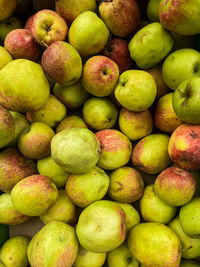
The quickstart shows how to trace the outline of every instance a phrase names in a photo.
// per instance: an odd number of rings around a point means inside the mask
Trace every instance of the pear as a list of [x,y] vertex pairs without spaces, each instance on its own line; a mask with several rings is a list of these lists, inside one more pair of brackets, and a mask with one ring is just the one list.
[[2,69],[8,62],[12,61],[12,57],[4,47],[0,46],[0,69]]

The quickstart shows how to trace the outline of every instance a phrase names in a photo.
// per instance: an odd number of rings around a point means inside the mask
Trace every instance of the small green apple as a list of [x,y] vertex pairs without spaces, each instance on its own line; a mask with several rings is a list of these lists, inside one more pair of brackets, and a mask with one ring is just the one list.
[[70,116],[69,116],[63,120],[59,123],[56,129],[56,133],[57,133],[65,129],[72,128],[88,128],[85,122],[81,117],[74,115]]

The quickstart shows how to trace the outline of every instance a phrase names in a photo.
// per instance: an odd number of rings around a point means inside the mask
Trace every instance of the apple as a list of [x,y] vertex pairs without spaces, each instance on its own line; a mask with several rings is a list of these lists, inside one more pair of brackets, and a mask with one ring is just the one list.
[[61,41],[55,41],[46,49],[42,55],[42,66],[46,73],[55,81],[61,85],[67,85],[65,86],[71,85],[75,83],[80,79],[82,72],[82,61],[80,56],[76,50],[69,44],[67,42]]
[[140,12],[137,1],[135,0],[115,0],[111,1],[101,1],[99,5],[99,12],[100,18],[102,18],[112,34],[119,37],[128,37],[132,35],[136,30],[138,26],[140,19]]
[[143,69],[147,69],[153,67],[159,63],[168,55],[171,50],[173,46],[173,40],[169,32],[158,22],[154,22],[145,26],[141,29],[133,36],[128,45],[130,53],[132,59],[136,62],[137,66]]
[[32,26],[33,18],[36,13],[35,13],[31,15],[26,21],[24,28],[31,31]]
[[[159,17],[161,22],[164,27],[177,33],[183,35],[192,35],[200,33],[200,28],[199,21],[200,17],[199,8],[199,2],[195,0],[190,1],[184,0],[177,0],[176,2],[167,0],[161,0],[159,7]],[[191,14],[191,7],[192,9],[192,17]]]
[[11,61],[12,61],[12,57],[4,47],[0,46],[0,69],[2,69],[5,65]]
[[47,47],[51,44],[56,41],[61,41],[65,40],[68,32],[68,26],[64,19],[58,14],[54,11],[49,9],[44,9],[42,10],[37,12],[33,17],[33,19],[31,25],[31,31],[34,37],[39,44],[45,47]]
[[0,21],[2,21],[10,17],[13,13],[16,8],[17,4],[17,0],[8,0],[10,1],[5,0],[1,0],[0,3]]
[[17,29],[10,31],[7,35],[4,42],[4,46],[5,48],[10,54],[14,59],[21,58],[28,59],[33,61],[37,61],[40,57],[41,51],[40,47],[33,37],[30,31],[25,29]]
[[156,84],[153,78],[150,74],[145,71],[141,70],[127,70],[120,75],[119,78],[118,82],[115,88],[114,93],[116,98],[122,106],[132,111],[139,112],[139,111],[143,111],[149,108],[153,103],[155,99],[157,93],[157,89]]
[[57,133],[65,129],[72,128],[88,128],[84,120],[78,116],[74,115],[70,116],[69,116],[63,120],[59,123],[56,129],[56,133]]
[[184,81],[193,77],[199,77],[200,75],[200,53],[196,50],[189,48],[184,48],[186,49],[182,49],[172,52],[165,60],[162,67],[162,72],[164,81],[169,88],[173,90],[174,90]]
[[3,42],[4,41],[6,37],[9,32],[15,29],[21,29],[23,28],[23,24],[22,23],[18,18],[12,16],[0,22],[0,38]]
[[130,53],[128,49],[128,42],[122,38],[112,37],[111,38],[107,43],[103,50],[102,49],[102,54],[107,57],[114,61],[118,66],[119,70],[119,74],[120,74],[127,70],[131,68],[133,64],[133,62],[130,56]]
[[76,17],[76,18],[71,25],[70,30],[69,28],[68,38],[69,42],[78,52],[81,56],[88,56],[93,55],[98,53],[103,49],[107,42],[109,38],[109,31],[108,29],[102,20],[98,17],[96,13],[91,11],[85,11]]
[[199,155],[200,147],[200,140],[199,142],[200,134],[200,125],[196,125],[186,124],[184,123],[175,129],[170,138],[168,149],[169,155],[172,161],[179,167],[188,170],[196,170],[200,168],[200,159]]
[[148,2],[146,11],[148,20],[151,22],[157,22],[155,21],[159,22],[159,15],[158,13],[159,5],[161,1],[162,0],[149,0]]
[[115,86],[116,86],[119,75],[119,69],[116,63],[112,60],[107,57],[99,55],[91,57],[86,61],[86,62],[83,67],[83,71],[82,75],[81,80],[82,85],[86,91],[95,96],[102,97],[110,95],[114,90]]

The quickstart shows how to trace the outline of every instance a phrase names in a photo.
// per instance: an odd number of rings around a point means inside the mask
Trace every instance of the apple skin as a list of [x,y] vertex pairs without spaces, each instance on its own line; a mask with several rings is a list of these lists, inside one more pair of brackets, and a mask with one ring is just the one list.
[[119,131],[115,129],[107,129],[96,132],[96,136],[98,139],[100,143],[101,147],[101,152],[99,160],[97,164],[97,166],[106,170],[113,170],[127,164],[130,159],[131,154],[132,150],[132,145],[130,141],[127,136],[123,134]]
[[[199,1],[195,0],[189,1],[185,0],[169,1],[162,0],[159,5],[159,17],[161,22],[164,27],[177,33],[183,35],[192,35],[200,33],[200,27],[199,23],[200,15],[199,9],[200,11],[200,5]],[[191,13],[191,6],[192,8],[192,16]]]
[[1,0],[0,3],[0,21],[2,21],[10,17],[13,13],[16,8],[17,4],[17,0],[11,0],[9,1],[5,0]]
[[65,129],[72,128],[88,128],[85,122],[81,117],[74,115],[70,116],[69,116],[63,120],[59,123],[56,129],[56,133],[57,133]]
[[41,49],[40,47],[33,37],[30,31],[25,29],[15,29],[8,33],[5,39],[4,44],[5,49],[7,50],[14,59],[20,58],[29,59],[27,60],[37,61],[39,58],[41,53]]
[[12,57],[9,53],[4,47],[0,46],[0,69],[2,69],[5,65],[11,61],[12,61]]
[[184,123],[175,129],[170,138],[168,149],[169,155],[172,161],[179,167],[188,170],[196,170],[200,168],[200,125],[196,125],[186,124]]
[[101,1],[101,2],[99,6],[99,14],[109,29],[112,34],[116,36],[125,38],[133,34],[136,30],[138,26],[140,19],[140,12],[137,1],[135,0],[116,0],[110,1],[104,0],[106,1]]
[[15,29],[22,29],[23,27],[23,25],[21,21],[17,18],[12,16],[5,20],[0,22],[0,38],[3,42],[4,41],[6,37],[9,32]]
[[66,39],[68,31],[68,26],[64,19],[58,14],[55,11],[47,9],[43,9],[43,10],[37,12],[33,17],[32,23],[31,26],[31,31],[34,37],[39,44],[45,47],[47,47],[51,44],[56,41],[62,41]]
[[83,70],[81,80],[82,85],[86,91],[95,96],[100,97],[104,97],[110,95],[114,90],[115,86],[116,86],[119,75],[119,69],[116,63],[112,60],[107,57],[99,55],[91,57],[86,61],[86,62],[83,67]]
[[177,50],[171,53],[165,60],[162,66],[162,70],[163,78],[165,83],[170,89],[174,90],[184,81],[193,77],[199,77],[200,75],[200,53],[196,50],[190,48],[187,48],[183,49]]
[[156,127],[162,131],[166,132],[171,133],[180,125],[182,124],[182,120],[176,114],[173,107],[172,102],[173,97],[174,93],[173,92],[171,93],[166,94],[160,98],[156,104],[154,112],[154,123]]
[[108,42],[102,51],[102,54],[107,57],[114,61],[118,66],[119,70],[119,74],[120,74],[129,69],[131,69],[133,62],[130,56],[130,53],[128,49],[128,42],[122,38],[112,37]]
[[53,43],[52,43],[44,52],[42,56],[42,66],[46,73],[54,80],[61,85],[71,85],[75,83],[80,79],[82,72],[82,61],[80,56],[76,50],[69,44],[67,42],[61,41],[57,41]]

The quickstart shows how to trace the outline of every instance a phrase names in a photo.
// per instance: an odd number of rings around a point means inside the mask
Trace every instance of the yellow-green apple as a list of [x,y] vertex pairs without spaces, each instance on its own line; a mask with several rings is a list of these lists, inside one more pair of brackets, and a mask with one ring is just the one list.
[[44,52],[42,56],[42,66],[46,73],[55,81],[61,85],[67,85],[65,86],[71,85],[75,83],[80,79],[82,72],[82,61],[80,56],[76,50],[69,44],[67,42],[61,41],[57,41],[53,43],[44,51]]
[[10,17],[13,13],[16,8],[17,4],[17,0],[1,0],[0,3],[0,21],[2,21]]
[[157,92],[156,99],[158,99],[162,96],[168,93],[169,89],[167,85],[165,84],[162,73],[162,64],[161,66],[160,64],[156,66],[146,70],[150,75],[151,73],[151,75],[155,81],[157,86]]
[[181,225],[179,217],[177,217],[173,219],[168,225],[177,235],[179,238],[181,242],[182,252],[182,258],[189,259],[193,259],[200,256],[200,239],[198,238],[192,238],[185,233]]
[[132,145],[128,137],[119,131],[115,129],[107,129],[96,132],[96,136],[100,143],[101,148],[101,152],[97,165],[102,168],[108,170],[113,170],[117,168],[121,167],[128,163],[130,159],[132,151]]
[[65,129],[72,128],[88,128],[85,122],[81,117],[74,115],[70,116],[69,116],[63,120],[59,123],[56,129],[56,133],[57,133]]
[[95,0],[85,0],[81,1],[77,0],[59,0],[55,1],[55,8],[56,12],[66,20],[67,24],[71,25],[71,24],[77,16],[86,11],[91,11],[96,12],[97,10],[97,4]]
[[45,47],[47,47],[51,44],[56,41],[62,41],[66,39],[68,31],[68,26],[64,19],[58,14],[54,11],[49,9],[44,9],[42,10],[37,12],[33,17],[33,19],[31,25],[31,31],[34,37],[39,44]]
[[15,122],[11,114],[7,109],[0,105],[0,148],[4,147],[14,138],[15,132]]
[[175,51],[168,56],[165,60],[162,66],[162,72],[164,81],[169,88],[173,90],[174,90],[184,81],[193,77],[199,77],[200,75],[200,53],[196,50],[190,48],[186,48],[184,49],[180,49]]
[[22,29],[23,27],[23,25],[21,21],[17,18],[12,16],[13,17],[9,17],[9,18],[4,20],[0,22],[0,38],[3,42],[4,41],[6,37],[9,32],[15,29]]
[[88,56],[93,55],[98,53],[103,49],[107,42],[109,38],[109,31],[108,29],[102,20],[98,17],[96,13],[92,11],[85,11],[76,17],[76,18],[71,25],[70,30],[69,28],[68,38],[69,42],[78,52],[81,56]]
[[151,134],[151,133],[153,129],[153,122],[151,113],[149,109],[143,111],[137,112],[131,111],[125,108],[121,108],[120,112],[119,113],[119,125],[120,129],[124,134],[128,136],[130,140],[137,140],[147,135]]
[[11,191],[11,197],[13,204],[17,211],[18,211],[25,215],[30,216],[39,216],[45,213],[47,209],[51,207],[56,202],[58,195],[58,191],[55,185],[52,180],[45,176],[41,175],[32,175],[23,179],[16,184]]
[[188,170],[196,170],[200,168],[200,125],[182,124],[180,126],[175,129],[170,138],[168,149],[169,155],[172,161],[179,167]]
[[37,61],[39,58],[41,53],[41,49],[40,47],[33,37],[31,32],[29,30],[23,29],[17,29],[10,31],[7,35],[4,42],[4,46],[5,48],[10,54],[14,59],[21,58],[28,59],[33,61]]
[[21,154],[15,147],[11,147],[2,151],[0,154],[0,190],[4,192],[8,192],[9,193],[14,186],[21,180],[26,177],[37,173],[36,163],[32,160],[28,159]]
[[66,182],[70,175],[70,174],[58,165],[55,162],[52,158],[51,156],[47,156],[47,157],[37,160],[37,167],[39,174],[49,177],[55,184],[58,187],[56,188],[61,188],[65,186]]
[[75,204],[80,207],[85,207],[96,201],[100,200],[104,197],[107,192],[109,185],[109,176],[105,173],[103,169],[101,169],[96,166],[87,172],[82,174],[71,174],[66,183],[65,189],[68,196],[71,200]]
[[86,91],[95,96],[102,97],[110,95],[114,90],[115,86],[116,86],[119,75],[119,69],[116,63],[112,60],[107,57],[99,55],[91,57],[86,61],[86,62],[83,67],[83,71],[82,75],[81,80],[82,85]]
[[34,239],[32,243],[29,251],[30,265],[35,266],[45,267],[47,263],[50,267],[50,265],[55,266],[64,266],[68,267],[72,266],[75,260],[78,253],[78,248],[79,246],[74,227],[71,226],[63,222],[57,221],[52,221],[45,225],[39,232],[34,235],[33,239]]
[[55,85],[53,91],[54,91],[54,95],[65,105],[70,109],[75,108],[82,106],[89,96],[89,94],[82,86],[80,81],[79,81],[76,83],[71,85],[65,86],[59,85],[61,84],[55,83]]
[[159,16],[158,12],[159,6],[161,0],[149,0],[147,6],[146,11],[148,20],[151,22],[159,22]]
[[43,123],[39,122],[34,122],[23,131],[19,136],[17,144],[20,151],[24,156],[30,159],[40,159],[45,157],[49,155],[50,153],[50,145],[51,141],[55,134],[53,130],[47,125]]
[[200,236],[200,208],[199,210],[200,204],[200,197],[194,197],[191,201],[187,203],[180,208],[179,216],[180,222],[184,232],[191,237],[195,238],[199,238]]
[[34,111],[40,109],[45,104],[48,99],[50,91],[50,87],[44,72],[42,68],[39,64],[29,60],[25,59],[16,59],[9,62],[4,68],[0,70],[0,103],[10,110],[15,111],[23,112],[30,111]]
[[138,2],[135,0],[114,0],[112,1],[101,1],[99,5],[99,12],[100,18],[102,18],[112,34],[119,37],[127,37],[132,35],[136,30],[138,26],[140,19],[140,11],[138,6]]
[[200,267],[200,263],[196,261],[192,260],[181,260],[180,267]]
[[116,201],[128,203],[131,203],[136,201],[142,197],[144,190],[144,183],[141,175],[138,171],[133,168],[129,167],[122,167],[115,170],[110,173],[110,183],[108,191],[109,196]]
[[153,78],[150,74],[145,71],[141,70],[128,70],[124,72],[119,76],[119,79],[114,91],[115,96],[119,103],[124,107],[132,111],[143,111],[149,108],[153,103],[155,99],[157,92],[157,87],[155,82]]
[[13,205],[11,198],[11,194],[9,193],[4,193],[0,195],[0,222],[1,224],[14,225],[20,224],[29,220],[31,218],[17,211]]
[[200,122],[200,113],[199,109],[200,95],[200,88],[199,84],[200,80],[200,77],[193,77],[193,78],[183,81],[177,88],[174,93],[172,102],[173,104],[173,108],[177,116],[182,120],[187,123],[194,124],[199,124]]
[[[199,9],[200,7],[200,3],[196,0],[187,1],[185,0],[179,0],[175,1],[167,0],[161,0],[160,4],[159,5],[159,17],[161,22],[164,27],[177,33],[183,35],[192,35],[200,33],[200,27],[199,23],[200,15]],[[192,9],[192,14],[191,12]]]
[[118,111],[114,104],[107,98],[103,98],[91,97],[84,103],[83,110],[83,114],[84,120],[88,125],[94,129],[99,130],[101,130],[111,128],[115,125],[117,119],[118,113]]
[[178,237],[172,229],[165,225],[160,223],[150,222],[148,223],[142,223],[135,226],[131,229],[129,235],[128,240],[128,244],[129,248],[135,257],[138,261],[146,266],[151,267],[159,266],[159,267],[163,266],[178,267],[180,262],[181,256],[181,243]]
[[4,47],[0,46],[0,69],[2,69],[5,65],[11,61],[12,61],[12,57]]
[[54,95],[50,95],[49,98],[44,106],[40,109],[34,112],[28,112],[27,111],[26,116],[29,122],[38,122],[36,121],[42,122],[46,124],[51,127],[54,127],[61,121],[66,117],[67,111],[67,110],[64,104],[59,101]]
[[156,195],[163,201],[169,205],[174,206],[181,206],[187,203],[193,198],[196,188],[196,182],[193,176],[190,172],[180,168],[174,167],[169,167],[162,171],[156,178],[154,187]]
[[173,107],[172,102],[173,97],[174,93],[168,93],[166,94],[160,98],[156,104],[154,112],[154,123],[156,127],[160,130],[165,132],[172,133],[178,126],[182,124],[182,120],[176,114]]
[[99,267],[103,266],[104,263],[106,259],[106,253],[98,253],[90,251],[85,249],[80,246],[79,245],[79,249],[78,254],[75,261],[73,265],[75,267]]
[[[51,155],[53,159],[58,165],[62,167],[67,171],[71,173],[82,173],[86,172],[95,167],[99,159],[101,151],[100,144],[97,138],[93,132],[86,128],[70,128],[62,131],[56,134],[53,138],[51,142]],[[67,150],[62,148],[67,147]]]
[[171,161],[169,156],[168,151],[169,136],[165,134],[151,134],[141,139],[135,146],[133,150],[132,156],[131,158],[134,165],[138,169],[150,174],[156,174],[163,170],[170,165]]
[[154,185],[153,184],[145,187],[144,193],[139,203],[140,209],[142,216],[143,219],[147,222],[156,222],[166,224],[171,221],[171,219],[175,216],[177,209],[178,208],[169,205],[162,201],[156,194]]
[[132,59],[136,62],[137,66],[143,69],[147,69],[153,67],[159,63],[168,55],[171,50],[173,46],[173,39],[168,31],[158,22],[154,22],[145,26],[141,29],[133,36],[128,45],[130,53]]
[[107,200],[101,200],[93,203],[87,207],[81,212],[76,228],[76,233],[78,237],[81,246],[84,248],[93,252],[98,252],[100,253],[109,251],[117,247],[122,244],[125,239],[126,232],[125,229],[125,214],[122,208],[115,202]]
[[120,74],[125,71],[129,69],[131,69],[133,62],[130,56],[130,53],[128,49],[128,44],[127,40],[121,39],[123,38],[112,37],[107,43],[101,53],[112,60],[118,65],[119,71]]
[[122,267],[126,266],[133,267],[139,267],[140,265],[140,264],[133,255],[128,246],[126,242],[123,243],[123,244],[118,247],[107,253],[107,261],[108,267],[117,267],[115,266]]
[[17,267],[26,266],[28,265],[27,250],[27,249],[29,242],[29,238],[24,236],[13,236],[15,237],[10,237],[3,245],[1,248],[0,255],[0,261],[7,266],[13,266]]
[[74,225],[76,222],[78,217],[78,213],[77,208],[66,194],[65,190],[64,189],[60,189],[62,190],[59,190],[58,197],[54,205],[49,208],[44,214],[40,216],[40,218],[42,221],[42,222],[46,224],[52,221],[56,220],[64,222],[70,225]]

